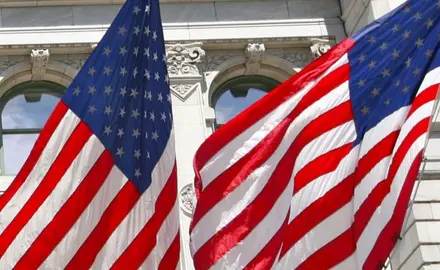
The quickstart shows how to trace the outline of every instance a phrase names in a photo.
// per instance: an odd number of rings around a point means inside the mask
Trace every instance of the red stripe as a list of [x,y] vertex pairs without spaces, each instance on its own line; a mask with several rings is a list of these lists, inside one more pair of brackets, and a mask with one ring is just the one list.
[[[208,268],[214,264],[230,250],[246,237],[261,221],[269,212],[276,201],[288,185],[296,159],[303,147],[322,134],[351,119],[347,114],[339,114],[340,110],[336,107],[314,120],[302,130],[278,164],[275,170],[264,188],[251,204],[246,207],[237,217],[220,230],[199,249],[194,255],[194,259],[196,267],[202,269]],[[329,122],[327,116],[332,115],[333,121]],[[344,107],[345,105],[339,105]]]
[[[283,121],[248,153],[237,162],[225,171],[213,181],[203,190],[203,194],[199,197],[197,207],[192,222],[190,232],[204,215],[213,207],[242,183],[246,179],[248,175],[267,161],[277,147],[278,147],[291,123],[306,109],[321,98],[348,80],[349,72],[349,65],[347,64],[337,69],[323,79],[303,97],[301,101]],[[346,110],[349,102],[346,102],[333,109],[341,112]],[[347,114],[339,117],[346,119],[351,118],[351,114]],[[319,118],[331,119],[324,114]]]
[[374,188],[367,198],[362,204],[354,217],[354,236],[357,242],[377,208],[379,207],[386,196],[390,191],[390,187],[403,160],[408,151],[413,144],[420,136],[426,132],[429,124],[429,118],[425,118],[425,119],[416,124],[412,130],[408,134],[395,154],[392,161],[388,174],[387,179],[383,181]]
[[284,222],[278,231],[274,236],[268,243],[254,258],[244,269],[247,270],[267,269],[271,269],[280,250],[281,245],[283,240],[284,233],[288,222],[288,214]]
[[335,170],[343,158],[348,155],[353,146],[352,142],[332,150],[320,156],[307,164],[304,168],[299,171],[295,177],[294,193],[296,193],[311,182],[317,178],[321,176],[331,172]]
[[425,104],[436,99],[438,90],[439,88],[439,83],[435,85],[431,86],[426,89],[415,98],[413,102],[410,110],[407,117],[408,118],[420,107]]
[[53,112],[49,118],[35,143],[33,148],[29,156],[21,169],[17,175],[14,180],[8,188],[0,198],[0,213],[5,206],[17,192],[28,177],[31,172],[39,159],[49,140],[61,121],[68,110],[67,106],[63,102],[59,102],[55,108]]
[[140,195],[137,190],[132,181],[128,180],[126,183],[107,208],[101,217],[99,222],[78,251],[66,267],[65,270],[89,269],[92,265],[97,255],[111,235],[131,210],[140,197]]
[[155,203],[155,210],[154,214],[127,248],[115,262],[111,269],[115,270],[119,269],[123,270],[134,269],[138,269],[146,259],[157,243],[157,233],[165,220],[172,210],[172,209],[176,202],[177,194],[177,175],[176,166],[174,166],[173,170],[167,182],[158,197]]
[[24,255],[14,267],[15,270],[24,269],[37,269],[51,253],[65,236],[93,199],[107,178],[113,166],[114,166],[111,155],[108,151],[104,151],[78,187],[51,221],[34,242]]
[[13,220],[0,236],[0,257],[3,256],[9,246],[13,241],[17,235],[28,222],[34,214],[47,198],[61,179],[64,174],[81,150],[92,134],[92,133],[85,123],[80,122],[71,135],[61,150],[58,156],[45,176],[34,192]]
[[379,236],[370,254],[363,265],[363,269],[374,269],[375,267],[382,266],[391,252],[400,235],[412,190],[419,171],[420,165],[422,158],[422,152],[419,152],[412,164],[409,171],[399,196],[391,219],[387,224]]
[[289,223],[286,233],[281,254],[281,258],[305,235],[316,226],[349,202],[352,198],[354,193],[354,188],[362,178],[381,160],[392,153],[393,146],[397,140],[398,132],[393,132],[386,137],[372,148],[364,157],[360,159],[356,172],[348,176],[337,185],[320,198],[317,199]]
[[252,105],[243,112],[231,120],[207,139],[199,148],[195,155],[194,161],[194,165],[196,176],[195,181],[196,193],[197,197],[202,189],[201,179],[199,172],[206,162],[226,145],[266,115],[277,108],[280,104],[299,91],[310,82],[317,79],[348,51],[354,46],[354,41],[348,38],[343,41],[334,47],[328,52],[283,83],[260,100]]
[[160,263],[158,267],[158,270],[166,270],[177,269],[178,263],[179,263],[180,249],[180,233],[178,232],[172,243],[165,254]]

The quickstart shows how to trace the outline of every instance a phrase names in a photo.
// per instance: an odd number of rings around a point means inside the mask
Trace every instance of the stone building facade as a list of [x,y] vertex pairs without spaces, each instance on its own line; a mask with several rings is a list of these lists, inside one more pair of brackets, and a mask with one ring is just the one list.
[[[166,43],[166,51],[171,85],[176,141],[181,213],[181,269],[193,269],[188,246],[188,230],[193,208],[193,156],[198,147],[221,123],[216,105],[228,87],[247,88],[246,78],[256,79],[261,90],[267,91],[276,84],[285,80],[359,28],[397,6],[402,1],[394,0],[182,0],[160,0]],[[15,95],[23,94],[27,101],[32,99],[31,92],[54,93],[67,87],[104,33],[125,0],[1,0],[0,5],[0,104],[2,112]],[[440,122],[433,125],[433,131],[426,155],[431,161],[427,163],[416,197],[416,201],[403,237],[391,260],[392,269],[440,269],[440,169],[434,158],[440,159]],[[14,159],[12,151],[6,143],[7,136],[37,134],[39,126],[7,127],[2,125],[2,148],[0,152],[0,193],[8,186],[15,174],[9,162]],[[239,96],[244,93],[232,93],[233,97]]]

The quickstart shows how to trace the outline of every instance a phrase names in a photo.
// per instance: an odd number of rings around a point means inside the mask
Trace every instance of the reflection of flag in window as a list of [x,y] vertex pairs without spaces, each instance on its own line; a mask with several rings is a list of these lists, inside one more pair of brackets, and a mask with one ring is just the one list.
[[176,169],[170,95],[166,65],[163,34],[158,1],[132,0],[126,3],[101,41],[70,86],[43,129],[28,159],[12,184],[0,199],[0,269],[34,269],[39,268],[62,269],[107,269],[112,266],[116,269],[175,269],[179,258],[179,232]]
[[344,41],[219,129],[199,149],[195,158],[197,204],[191,228],[191,247],[195,264],[198,269],[272,269],[330,269],[379,269],[397,241],[421,159],[429,123],[440,80],[440,2],[411,0],[397,10],[366,27],[363,31]]

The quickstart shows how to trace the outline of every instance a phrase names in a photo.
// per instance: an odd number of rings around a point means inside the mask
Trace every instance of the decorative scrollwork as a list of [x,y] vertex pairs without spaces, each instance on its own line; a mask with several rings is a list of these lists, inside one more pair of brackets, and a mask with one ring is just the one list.
[[171,77],[176,76],[195,76],[200,75],[200,64],[202,61],[202,59],[205,55],[205,51],[201,47],[202,43],[192,43],[190,44],[181,44],[167,45],[166,51],[168,68],[168,72]]
[[180,196],[181,208],[185,214],[191,217],[192,217],[195,205],[194,201],[195,195],[194,189],[192,184],[187,184],[182,188],[180,192]]

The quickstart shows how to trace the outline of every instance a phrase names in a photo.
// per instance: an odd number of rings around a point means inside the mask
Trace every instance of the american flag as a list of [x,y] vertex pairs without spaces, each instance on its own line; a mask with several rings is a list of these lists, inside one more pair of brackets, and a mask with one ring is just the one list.
[[0,199],[0,269],[175,269],[178,265],[180,249],[176,167],[171,102],[162,27],[158,0],[128,0],[123,6],[106,33],[75,78],[48,120],[27,160],[11,185]]
[[196,153],[195,160],[197,205],[191,227],[191,249],[196,269],[380,269],[399,237],[411,192],[417,176],[440,80],[440,0],[410,0],[395,10],[345,40],[225,125],[204,142]]

